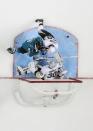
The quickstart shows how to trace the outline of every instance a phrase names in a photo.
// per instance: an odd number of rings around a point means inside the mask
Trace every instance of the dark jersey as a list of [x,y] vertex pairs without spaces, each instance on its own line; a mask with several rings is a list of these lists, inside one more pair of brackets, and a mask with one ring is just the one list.
[[23,53],[21,54],[28,53],[29,53],[29,56],[33,56],[39,53],[41,47],[42,48],[44,46],[42,38],[39,37],[35,38],[34,38],[30,41],[25,41],[19,49],[18,47],[18,51],[17,49],[18,53]]

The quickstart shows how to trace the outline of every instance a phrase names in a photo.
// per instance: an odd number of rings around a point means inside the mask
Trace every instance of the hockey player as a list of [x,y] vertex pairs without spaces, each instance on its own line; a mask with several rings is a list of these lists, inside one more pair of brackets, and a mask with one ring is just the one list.
[[43,55],[45,51],[45,50],[42,38],[38,37],[34,38],[32,40],[28,40],[23,43],[22,46],[16,49],[15,48],[11,48],[11,47],[7,49],[8,52],[12,54],[14,54],[16,52],[23,54],[27,53],[30,57],[31,57],[38,54],[40,50],[41,51]]
[[27,67],[23,68],[19,66],[18,65],[17,70],[20,76],[21,75],[26,74],[32,72],[36,77],[36,78],[45,80],[46,79],[59,79],[64,78],[64,77],[67,72],[68,71],[64,70],[63,65],[63,61],[59,54],[56,52],[57,53],[53,56],[55,57],[50,58],[44,57],[46,58],[39,58],[38,60],[38,58],[34,60],[35,61],[29,63]]
[[52,34],[45,30],[43,24],[43,20],[41,19],[37,19],[36,22],[38,25],[38,33],[40,37],[34,38],[35,39],[25,41],[22,45],[22,46],[17,49],[13,48],[11,48],[11,47],[7,49],[8,52],[12,54],[14,54],[16,52],[21,53],[23,54],[28,53],[30,57],[35,55],[39,53],[37,52],[41,51],[42,54],[46,54],[47,52],[52,53],[54,53],[58,48],[58,42],[57,44],[56,40]]

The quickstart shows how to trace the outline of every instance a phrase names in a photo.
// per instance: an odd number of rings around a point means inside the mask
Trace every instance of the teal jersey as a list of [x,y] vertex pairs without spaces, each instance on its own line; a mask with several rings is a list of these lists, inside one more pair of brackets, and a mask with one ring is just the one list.
[[[33,38],[33,39],[28,41],[28,40],[23,43],[21,47],[21,48],[25,50],[25,52],[29,52],[29,56],[33,56],[38,54],[39,52],[39,51],[36,47],[36,45],[43,47],[43,45],[44,47],[42,38],[38,37],[37,38]],[[20,53],[21,53],[21,52],[20,51]]]

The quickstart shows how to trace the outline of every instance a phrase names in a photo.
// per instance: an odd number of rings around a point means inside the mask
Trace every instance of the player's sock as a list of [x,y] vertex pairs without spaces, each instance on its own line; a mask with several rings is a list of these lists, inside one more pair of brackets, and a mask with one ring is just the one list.
[[38,32],[42,32],[40,31],[44,28],[43,25],[43,19],[36,19],[35,21],[38,25]]

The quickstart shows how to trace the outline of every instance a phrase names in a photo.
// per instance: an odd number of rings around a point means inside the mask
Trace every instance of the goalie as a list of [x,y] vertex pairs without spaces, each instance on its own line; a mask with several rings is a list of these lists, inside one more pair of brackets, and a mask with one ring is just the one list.
[[60,79],[65,77],[65,75],[67,72],[68,71],[64,70],[63,66],[63,62],[61,58],[58,53],[59,52],[55,53],[54,57],[49,57],[51,58],[47,57],[43,57],[38,59],[39,58],[35,58],[34,61],[30,62],[27,67],[23,68],[19,66],[17,68],[18,75],[24,75],[29,73],[33,73],[34,74],[36,78],[45,80],[46,79]]

